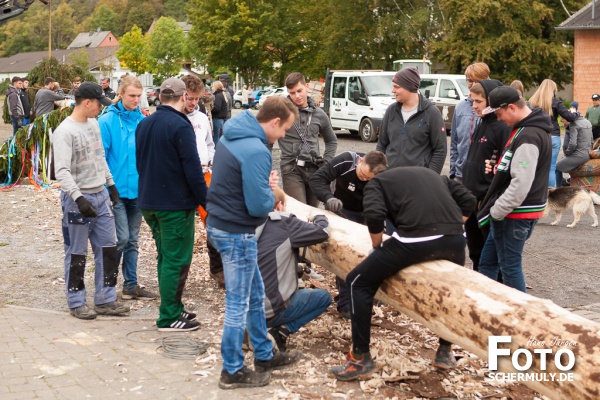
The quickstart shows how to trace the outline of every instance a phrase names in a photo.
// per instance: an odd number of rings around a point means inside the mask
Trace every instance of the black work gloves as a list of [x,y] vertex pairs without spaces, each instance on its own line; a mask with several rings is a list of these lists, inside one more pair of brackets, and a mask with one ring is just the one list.
[[92,205],[84,196],[79,196],[75,201],[77,205],[80,212],[84,217],[93,218],[97,217],[97,213],[95,209]]
[[118,202],[120,198],[119,193],[116,187],[116,185],[113,185],[108,187],[109,192],[109,196],[111,200],[112,206],[115,207]]

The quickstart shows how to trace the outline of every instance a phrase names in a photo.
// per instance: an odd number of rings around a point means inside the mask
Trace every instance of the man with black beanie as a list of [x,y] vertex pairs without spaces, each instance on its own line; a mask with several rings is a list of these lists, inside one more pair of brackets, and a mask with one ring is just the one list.
[[441,113],[433,103],[418,92],[420,84],[420,77],[416,68],[404,68],[396,73],[392,81],[392,91],[397,102],[390,105],[384,114],[376,150],[383,152],[387,156],[390,168],[401,166],[422,166],[441,173],[445,161],[447,149],[445,127]]

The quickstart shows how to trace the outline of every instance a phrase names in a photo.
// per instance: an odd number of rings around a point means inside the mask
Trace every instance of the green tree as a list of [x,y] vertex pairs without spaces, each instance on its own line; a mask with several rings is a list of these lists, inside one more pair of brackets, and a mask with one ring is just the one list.
[[30,86],[34,87],[39,87],[43,86],[44,79],[50,76],[60,83],[61,86],[66,88],[71,86],[72,79],[76,76],[80,76],[83,81],[96,81],[95,77],[87,70],[82,69],[81,66],[70,64],[64,64],[60,62],[52,56],[51,58],[44,58],[42,62],[29,71],[28,76],[30,80]]
[[150,72],[157,74],[160,80],[175,75],[180,71],[184,57],[184,52],[185,36],[183,30],[172,17],[161,17],[156,23],[152,32],[147,40],[147,49]]
[[[512,0],[499,1],[475,0],[468,2],[457,0],[442,0],[442,5],[448,12],[448,18],[451,23],[451,29],[447,36],[434,44],[433,49],[436,58],[447,65],[451,72],[462,73],[469,64],[475,61],[486,62],[490,67],[493,76],[509,83],[515,79],[521,80],[526,88],[538,84],[544,79],[551,78],[559,85],[572,81],[573,48],[567,41],[568,35],[554,30],[567,16],[562,7],[560,0],[550,0],[527,2]],[[564,0],[565,6],[571,10],[578,10],[587,1],[575,0]]]
[[52,49],[66,49],[79,32],[78,31],[73,23],[73,17],[74,9],[64,0],[62,0],[56,9],[52,11]]
[[141,28],[144,32],[148,30],[154,19],[162,15],[163,11],[163,6],[160,0],[145,0],[142,5],[138,0],[128,0],[123,15],[125,19],[122,32],[127,32],[135,25]]
[[187,17],[186,10],[185,12],[185,7],[188,1],[186,0],[165,0],[164,3],[164,12],[163,16],[171,17],[175,19],[176,21],[181,22],[186,21]]
[[89,54],[85,48],[80,48],[70,53],[67,57],[67,61],[75,67],[85,71],[89,71],[89,66],[90,58]]
[[134,25],[131,30],[123,35],[119,42],[119,49],[116,54],[119,60],[123,66],[130,69],[136,75],[142,74],[150,70],[149,62],[147,54],[148,49],[146,37],[142,33],[141,29],[135,25]]
[[88,31],[94,31],[98,29],[102,31],[110,31],[116,36],[121,36],[122,32],[120,26],[120,18],[117,12],[113,11],[110,7],[100,3],[99,4],[90,16],[86,18],[83,24],[84,29]]

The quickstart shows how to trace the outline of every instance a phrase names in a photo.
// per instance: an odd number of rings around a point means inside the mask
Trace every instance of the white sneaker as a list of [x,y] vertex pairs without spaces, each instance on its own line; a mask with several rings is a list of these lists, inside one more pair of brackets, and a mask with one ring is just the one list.
[[298,278],[298,279],[298,289],[303,289],[305,288],[305,284],[303,280],[304,279]]
[[324,276],[318,273],[313,269],[311,269],[309,273],[304,272],[306,273],[304,275],[311,279],[313,279],[317,281],[321,281],[325,280]]

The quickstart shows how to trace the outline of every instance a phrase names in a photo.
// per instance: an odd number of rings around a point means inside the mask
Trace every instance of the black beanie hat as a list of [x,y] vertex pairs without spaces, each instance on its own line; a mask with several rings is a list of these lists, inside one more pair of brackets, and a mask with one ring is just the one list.
[[397,72],[393,78],[392,82],[400,86],[408,91],[413,93],[417,93],[420,85],[420,76],[417,69],[413,67],[405,68]]

